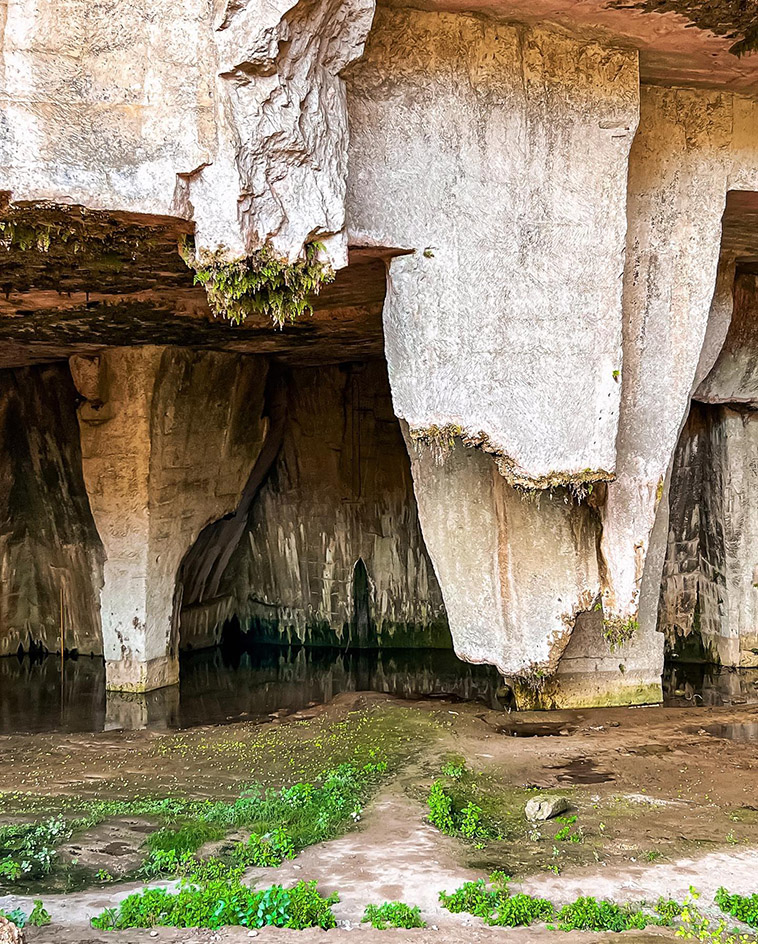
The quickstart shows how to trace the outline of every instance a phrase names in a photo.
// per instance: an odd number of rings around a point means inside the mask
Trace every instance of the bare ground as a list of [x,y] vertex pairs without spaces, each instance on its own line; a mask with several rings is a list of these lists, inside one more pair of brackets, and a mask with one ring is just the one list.
[[[719,884],[744,894],[758,891],[758,792],[756,788],[758,709],[616,709],[505,716],[474,705],[432,701],[409,703],[369,694],[342,696],[321,711],[267,725],[237,724],[184,731],[0,737],[0,784],[6,809],[28,817],[30,808],[46,804],[53,810],[69,796],[120,797],[175,794],[232,798],[249,782],[287,783],[342,760],[390,756],[400,770],[366,810],[359,827],[340,838],[308,849],[276,870],[252,870],[249,877],[260,885],[317,878],[323,891],[341,893],[335,913],[342,927],[326,933],[330,942],[349,936],[450,944],[540,939],[559,933],[540,928],[509,930],[485,928],[478,919],[446,912],[438,905],[437,894],[500,867],[514,876],[514,888],[547,897],[559,904],[584,894],[624,901],[655,901],[661,895],[681,900],[693,884],[708,902]],[[88,928],[89,918],[139,886],[118,884],[66,894],[42,896],[54,922],[49,928],[28,931],[28,940],[42,942],[231,941],[249,940],[246,929],[98,933]],[[508,839],[481,848],[441,835],[425,821],[424,796],[445,759],[465,757],[476,802],[509,825]],[[146,827],[144,822],[102,824],[94,834],[76,838],[75,854],[119,875],[119,860],[133,862]],[[556,824],[528,829],[521,811],[532,787],[564,791],[576,816],[577,842],[555,840]],[[421,931],[373,932],[358,924],[366,903],[397,899],[419,905],[431,928]],[[324,931],[290,932],[265,929],[259,935],[266,942],[323,940]],[[545,722],[556,733],[512,738],[498,729]],[[625,938],[648,942],[672,938],[669,928],[653,932],[627,932]],[[0,898],[0,907],[31,907],[31,896]],[[573,934],[558,937],[565,944],[575,937],[588,944],[604,936]]]

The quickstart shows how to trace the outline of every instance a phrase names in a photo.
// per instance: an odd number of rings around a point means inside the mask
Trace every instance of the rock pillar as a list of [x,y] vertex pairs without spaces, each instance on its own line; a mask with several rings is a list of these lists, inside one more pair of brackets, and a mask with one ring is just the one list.
[[260,419],[266,370],[263,361],[234,355],[152,346],[107,349],[96,357],[75,356],[70,363],[75,383],[84,400],[79,412],[84,477],[92,513],[105,550],[104,581],[101,593],[101,611],[107,687],[112,690],[144,692],[178,682],[175,585],[178,565],[204,525],[234,510],[265,435],[265,424]]
[[348,99],[351,127],[348,215],[351,243],[408,250],[391,261],[384,315],[385,346],[396,415],[405,421],[422,531],[439,579],[457,653],[472,662],[488,662],[532,680],[554,672],[579,612],[592,608],[599,593],[598,516],[587,500],[614,474],[621,364],[621,277],[623,272],[628,156],[638,121],[639,81],[636,55],[596,42],[580,42],[549,30],[499,23],[470,15],[379,9],[364,58],[348,72]]

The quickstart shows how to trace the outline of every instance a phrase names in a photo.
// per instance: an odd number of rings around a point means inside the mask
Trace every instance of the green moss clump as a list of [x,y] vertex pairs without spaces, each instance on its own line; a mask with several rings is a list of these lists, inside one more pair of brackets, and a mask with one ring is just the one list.
[[610,647],[612,652],[634,638],[639,628],[639,624],[637,619],[632,617],[626,619],[619,617],[608,617],[603,620],[603,636]]
[[318,294],[323,284],[333,281],[334,271],[331,266],[317,258],[324,245],[315,242],[305,245],[305,257],[292,264],[278,257],[269,246],[264,246],[245,259],[229,263],[217,257],[198,257],[189,241],[185,241],[179,248],[185,261],[195,272],[194,281],[205,288],[209,304],[215,316],[240,324],[253,314],[267,314],[280,329],[287,322],[293,322],[307,313],[312,313],[311,297]]

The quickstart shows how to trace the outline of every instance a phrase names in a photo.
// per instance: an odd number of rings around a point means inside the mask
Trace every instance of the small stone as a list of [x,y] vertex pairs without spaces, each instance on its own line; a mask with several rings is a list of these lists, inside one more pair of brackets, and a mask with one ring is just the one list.
[[158,935],[158,931],[154,930],[151,930],[150,933],[150,937],[157,937]]
[[531,798],[527,803],[525,807],[525,814],[527,818],[532,821],[543,821],[548,820],[568,810],[569,804],[565,797],[544,795]]
[[259,932],[257,930],[253,929],[248,931],[248,937],[257,937]]

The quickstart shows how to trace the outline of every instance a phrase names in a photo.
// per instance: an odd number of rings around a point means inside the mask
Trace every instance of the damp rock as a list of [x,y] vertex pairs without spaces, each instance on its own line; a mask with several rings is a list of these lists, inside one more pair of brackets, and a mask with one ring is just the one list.
[[532,821],[545,821],[555,817],[564,812],[568,809],[569,804],[565,797],[557,796],[546,796],[537,796],[530,799],[525,806],[525,812],[526,818]]

